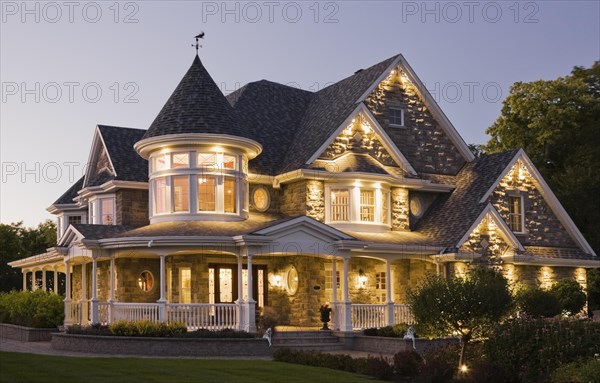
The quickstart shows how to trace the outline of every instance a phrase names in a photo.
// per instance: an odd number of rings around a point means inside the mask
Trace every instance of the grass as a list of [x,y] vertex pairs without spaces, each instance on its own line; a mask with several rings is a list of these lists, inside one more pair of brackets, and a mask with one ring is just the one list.
[[84,358],[0,352],[0,382],[20,383],[21,382],[34,383],[38,382],[43,383],[83,382],[90,383],[128,383],[133,381],[177,383],[181,382],[226,383],[230,382],[241,383],[247,382],[251,383],[280,382],[292,383],[309,382],[320,383],[343,382],[347,383],[360,382],[375,382],[372,378],[330,369],[311,367],[265,360],[209,360],[187,359],[113,358]]

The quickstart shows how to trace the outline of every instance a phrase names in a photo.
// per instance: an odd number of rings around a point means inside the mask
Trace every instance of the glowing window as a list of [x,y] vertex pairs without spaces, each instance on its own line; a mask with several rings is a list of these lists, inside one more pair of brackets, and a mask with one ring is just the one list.
[[106,198],[101,200],[101,224],[106,225],[110,225],[114,224],[114,199],[112,198]]
[[159,214],[164,213],[168,211],[167,188],[167,182],[165,177],[153,180],[154,186],[154,213]]
[[331,194],[330,209],[331,221],[349,221],[349,191],[345,189],[332,189]]
[[214,168],[216,164],[216,154],[212,153],[198,153],[197,159],[198,167],[210,167]]
[[187,267],[183,267],[185,268],[180,268],[179,272],[180,282],[180,303],[187,304],[191,303],[191,268]]
[[172,167],[175,168],[185,167],[189,167],[189,154],[187,153],[174,153],[172,156]]
[[223,168],[226,169],[232,169],[232,170],[236,169],[236,156],[228,155],[224,155],[223,158]]
[[509,208],[509,226],[512,231],[517,232],[523,232],[523,200],[521,196],[508,196]]
[[372,222],[374,221],[375,213],[374,215],[375,207],[375,199],[373,190],[360,190],[360,221]]
[[154,278],[151,272],[146,270],[141,273],[140,274],[138,278],[138,285],[141,290],[145,292],[147,292],[151,291],[154,285]]
[[216,184],[214,176],[199,176],[198,181],[198,211],[215,211]]
[[153,158],[153,171],[158,171],[166,169],[169,167],[168,160],[168,156],[164,154],[162,155],[157,155],[157,156]]
[[173,176],[173,211],[178,212],[189,212],[189,180],[188,176]]
[[227,213],[236,213],[236,184],[235,179],[225,178],[224,183],[224,211]]

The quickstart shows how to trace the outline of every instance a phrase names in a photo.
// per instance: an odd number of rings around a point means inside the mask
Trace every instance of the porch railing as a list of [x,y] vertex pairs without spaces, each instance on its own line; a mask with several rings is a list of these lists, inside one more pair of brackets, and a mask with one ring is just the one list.
[[126,321],[133,321],[148,320],[154,322],[159,322],[159,304],[155,303],[128,303],[114,302],[112,305],[112,310],[110,322],[123,320]]
[[110,323],[110,316],[111,310],[110,308],[111,304],[107,302],[98,302],[98,319],[100,324],[105,325],[106,325]]
[[72,324],[82,324],[82,306],[81,302],[67,301],[69,302],[64,302],[65,306],[65,322]]
[[167,304],[167,319],[169,322],[176,321],[184,323],[190,330],[194,330],[202,328],[211,330],[236,329],[238,325],[239,312],[237,304]]
[[354,329],[377,328],[387,326],[387,320],[386,315],[387,305],[385,304],[351,304],[352,316],[352,325]]
[[414,318],[412,314],[408,305],[402,304],[394,304],[394,323],[397,324],[401,323],[408,324],[414,324]]

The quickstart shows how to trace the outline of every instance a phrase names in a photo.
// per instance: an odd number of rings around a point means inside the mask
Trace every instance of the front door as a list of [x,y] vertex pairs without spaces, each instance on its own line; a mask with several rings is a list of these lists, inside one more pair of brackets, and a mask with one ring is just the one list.
[[[238,272],[236,264],[209,264],[209,303],[234,303],[238,298]],[[264,307],[266,300],[266,295],[267,291],[266,286],[267,268],[263,265],[253,265],[252,271],[253,289],[253,299],[258,303],[259,307]],[[243,300],[247,299],[247,288],[248,278],[247,269],[245,266],[242,273],[242,282]]]

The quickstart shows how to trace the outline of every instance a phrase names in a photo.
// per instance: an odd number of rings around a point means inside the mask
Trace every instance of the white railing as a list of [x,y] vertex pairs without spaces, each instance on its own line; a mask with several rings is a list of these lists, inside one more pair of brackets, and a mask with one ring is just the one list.
[[112,305],[112,311],[110,320],[111,322],[118,321],[135,321],[148,320],[154,322],[159,322],[159,304],[155,303],[126,303],[114,302]]
[[402,304],[394,304],[394,324],[414,324],[414,318],[412,314],[408,305]]
[[176,321],[184,323],[190,331],[202,328],[212,330],[233,329],[237,329],[239,313],[237,304],[167,304],[167,321],[172,322]]
[[386,316],[387,304],[351,304],[352,316],[352,325],[353,329],[379,328],[387,325],[387,320]]
[[110,303],[106,302],[99,302],[97,303],[98,311],[98,320],[100,324],[105,325],[109,324],[110,322],[110,311],[111,313]]
[[82,306],[80,302],[75,302],[70,301],[64,302],[65,312],[65,323],[74,324],[82,324]]

